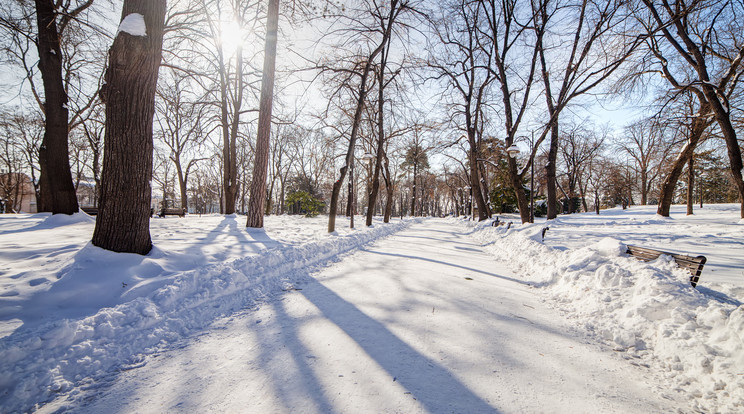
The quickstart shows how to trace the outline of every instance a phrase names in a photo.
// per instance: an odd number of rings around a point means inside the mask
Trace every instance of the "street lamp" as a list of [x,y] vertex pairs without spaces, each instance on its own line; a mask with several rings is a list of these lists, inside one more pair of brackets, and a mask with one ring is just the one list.
[[508,154],[510,158],[516,158],[519,153],[520,153],[520,149],[514,144],[511,145],[511,146],[506,149],[506,151]]

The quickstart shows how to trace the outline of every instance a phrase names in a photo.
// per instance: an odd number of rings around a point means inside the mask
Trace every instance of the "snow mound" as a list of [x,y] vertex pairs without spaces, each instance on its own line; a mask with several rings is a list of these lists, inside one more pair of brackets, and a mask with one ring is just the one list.
[[472,235],[489,251],[512,266],[517,275],[537,286],[551,303],[590,334],[613,347],[616,351],[624,352],[631,361],[641,361],[663,377],[672,388],[688,396],[694,409],[704,412],[741,412],[744,408],[744,305],[738,300],[715,294],[707,294],[690,286],[689,273],[678,268],[671,257],[663,256],[647,264],[625,255],[625,246],[621,241],[608,237],[590,246],[564,251],[545,246],[535,234],[537,225],[513,225],[510,230],[469,224],[473,229]]
[[64,214],[57,214],[49,215],[49,217],[44,220],[42,226],[45,228],[51,228],[69,225],[84,223],[90,223],[95,222],[95,218],[92,217],[82,212],[78,212],[70,215]]
[[[301,245],[273,249],[229,262],[200,268],[183,273],[156,290],[115,306],[101,309],[91,316],[76,319],[64,318],[28,328],[23,327],[0,340],[0,404],[3,412],[23,412],[31,410],[61,394],[67,393],[73,398],[81,386],[92,383],[117,370],[123,370],[143,363],[145,355],[159,351],[197,330],[207,326],[218,317],[252,306],[262,299],[287,289],[306,278],[309,271],[335,259],[340,255],[407,227],[412,221],[402,221],[397,223],[354,232],[339,237],[327,237]],[[108,253],[88,245],[79,252],[79,257],[95,260]]]

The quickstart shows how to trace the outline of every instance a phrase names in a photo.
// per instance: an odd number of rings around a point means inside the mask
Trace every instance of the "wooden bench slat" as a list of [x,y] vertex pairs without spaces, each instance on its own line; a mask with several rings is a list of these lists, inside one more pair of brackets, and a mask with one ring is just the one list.
[[91,216],[96,216],[98,213],[98,207],[81,207],[81,210],[87,214]]
[[693,287],[696,287],[702,272],[704,265],[707,261],[706,256],[693,256],[669,252],[632,245],[627,245],[627,249],[626,253],[640,260],[648,262],[656,259],[662,255],[666,255],[671,256],[679,267],[685,269],[691,273],[690,282]]
[[159,217],[163,217],[167,215],[176,215],[181,217],[185,217],[186,210],[182,208],[166,208],[160,210]]

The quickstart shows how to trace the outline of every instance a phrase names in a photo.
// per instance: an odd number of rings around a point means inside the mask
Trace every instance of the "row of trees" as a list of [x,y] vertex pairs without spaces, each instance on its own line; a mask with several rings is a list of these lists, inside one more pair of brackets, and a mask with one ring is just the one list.
[[[568,212],[620,202],[625,204],[659,202],[659,214],[667,215],[682,177],[690,190],[725,183],[719,199],[744,200],[741,148],[736,133],[742,117],[739,109],[742,45],[739,3],[709,0],[695,2],[583,0],[449,0],[434,4],[418,0],[332,2],[324,1],[176,0],[162,6],[162,55],[153,44],[125,44],[126,48],[142,51],[137,59],[124,52],[115,62],[116,41],[158,40],[159,25],[148,21],[146,36],[122,35],[108,22],[113,6],[103,1],[68,0],[63,2],[14,0],[0,6],[0,24],[5,63],[17,68],[18,81],[7,83],[16,93],[15,106],[4,105],[4,171],[28,173],[35,187],[40,211],[67,213],[77,211],[76,188],[91,181],[100,192],[101,226],[113,220],[104,234],[115,233],[125,215],[141,229],[138,252],[149,250],[149,234],[145,237],[151,178],[164,196],[194,211],[247,212],[249,226],[261,227],[264,213],[287,211],[287,196],[300,192],[327,203],[330,232],[335,229],[335,214],[345,203],[347,214],[366,210],[366,225],[377,212],[387,221],[396,213],[475,212],[481,220],[512,206],[526,222],[531,219],[528,197],[544,194],[547,218],[554,218],[561,209],[560,199],[581,201],[566,203]],[[621,131],[604,130],[582,121],[584,109],[604,96],[646,106],[647,116]],[[144,50],[152,50],[155,72],[147,79],[154,98],[114,104],[127,91],[110,90],[114,82],[134,85],[133,72],[144,76]],[[724,152],[729,174],[708,179],[699,170]],[[152,9],[133,1],[125,4],[122,20],[139,10],[143,16]],[[509,157],[505,150],[517,146],[519,157]],[[123,134],[117,139],[113,128],[117,121]],[[143,129],[131,128],[141,116]],[[138,192],[125,196],[122,187]],[[126,78],[115,79],[119,67]]]

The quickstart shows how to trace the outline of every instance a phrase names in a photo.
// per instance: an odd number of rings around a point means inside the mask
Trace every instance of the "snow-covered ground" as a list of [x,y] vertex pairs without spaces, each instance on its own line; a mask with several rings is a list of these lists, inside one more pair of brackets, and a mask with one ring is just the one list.
[[108,252],[90,244],[95,219],[79,212],[73,216],[29,215],[0,215],[0,384],[0,412],[24,411],[58,395],[73,392],[115,371],[137,366],[145,355],[153,353],[210,324],[217,318],[254,305],[257,301],[285,290],[295,271],[312,269],[345,252],[400,229],[407,221],[350,230],[346,219],[338,217],[336,235],[327,235],[327,218],[266,217],[265,229],[245,229],[245,217],[227,216],[188,216],[184,218],[153,218],[150,228],[155,248],[146,256]]
[[144,366],[117,375],[110,385],[86,391],[75,401],[58,400],[44,407],[41,412],[104,413],[120,412],[319,413],[465,413],[526,412],[577,413],[615,412],[624,414],[672,411],[685,407],[684,400],[653,383],[647,368],[630,365],[611,349],[588,342],[581,336],[573,334],[565,320],[542,304],[532,288],[488,254],[464,232],[443,220],[427,220],[373,243],[312,274],[297,274],[292,290],[281,297],[262,302],[259,309],[240,312],[223,319],[169,351],[146,357]]
[[[475,229],[474,235],[488,250],[506,262],[525,280],[538,287],[547,300],[577,326],[626,355],[636,363],[649,366],[662,375],[670,389],[677,390],[690,399],[691,408],[704,412],[744,412],[744,261],[744,221],[739,219],[739,205],[724,205],[709,205],[695,211],[694,216],[686,216],[684,206],[674,206],[670,219],[657,216],[653,206],[605,210],[599,216],[593,213],[562,216],[547,223],[543,221],[531,225],[493,228],[484,223],[464,222]],[[689,285],[689,273],[679,269],[667,255],[647,264],[625,255],[625,244],[634,244],[673,252],[707,256],[707,261],[696,290]],[[550,226],[542,243],[541,230]]]
[[[0,412],[70,410],[86,411],[269,412],[622,412],[676,411],[737,412],[744,410],[744,253],[744,224],[738,219],[738,205],[707,206],[689,218],[676,206],[670,219],[658,218],[650,206],[565,216],[550,222],[544,245],[539,234],[546,223],[497,228],[460,220],[399,221],[351,230],[340,216],[336,235],[326,235],[326,218],[267,217],[265,230],[245,230],[243,217],[214,216],[152,219],[151,230],[155,248],[149,256],[109,253],[89,244],[95,220],[87,216],[0,215]],[[708,256],[697,290],[688,285],[689,276],[664,258],[646,264],[624,255],[624,242]]]

